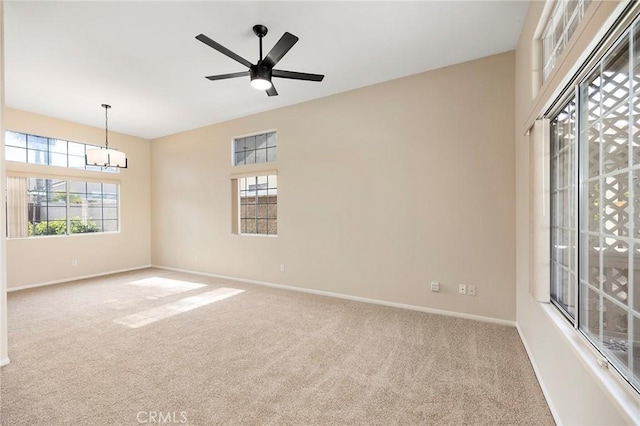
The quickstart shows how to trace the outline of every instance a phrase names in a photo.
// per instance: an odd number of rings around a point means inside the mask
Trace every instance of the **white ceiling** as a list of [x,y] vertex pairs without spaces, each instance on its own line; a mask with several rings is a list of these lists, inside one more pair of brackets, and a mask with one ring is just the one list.
[[[99,104],[108,103],[113,106],[109,113],[109,126],[112,130],[149,139],[309,100],[514,49],[528,5],[526,1],[503,1],[343,2],[231,2],[151,1],[135,2],[5,1],[5,98],[7,106],[93,126],[104,127],[104,111]],[[280,96],[271,97],[250,87],[248,78],[209,82],[203,76],[247,70],[243,66],[196,40],[195,36],[201,32],[255,64],[258,57],[258,40],[251,27],[258,23],[266,25],[270,30],[264,41],[265,55],[286,30],[301,39],[279,63],[277,68],[326,75],[322,83],[273,79]]]

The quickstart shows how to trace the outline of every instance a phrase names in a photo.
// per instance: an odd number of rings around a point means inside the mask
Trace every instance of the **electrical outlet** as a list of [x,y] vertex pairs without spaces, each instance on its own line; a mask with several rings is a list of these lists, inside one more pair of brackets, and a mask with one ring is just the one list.
[[78,262],[77,259],[73,259],[71,262],[71,266],[73,267],[77,267],[78,266]]
[[467,293],[467,288],[465,284],[459,284],[459,294],[462,294],[466,295]]
[[474,285],[469,285],[468,288],[468,295],[471,296],[476,296],[476,286]]
[[281,264],[280,267],[280,272],[285,272],[285,264]]
[[439,292],[440,290],[440,286],[439,282],[435,281],[432,281],[431,284],[431,291],[435,292]]

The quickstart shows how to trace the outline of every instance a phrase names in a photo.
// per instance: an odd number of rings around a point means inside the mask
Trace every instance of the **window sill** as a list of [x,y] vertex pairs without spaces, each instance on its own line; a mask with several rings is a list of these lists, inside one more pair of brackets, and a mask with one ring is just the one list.
[[609,364],[582,334],[568,323],[566,319],[556,307],[549,303],[541,303],[542,308],[556,326],[567,338],[572,349],[585,366],[589,372],[606,391],[612,401],[626,418],[629,424],[636,424],[640,416],[640,396],[613,367],[609,367]]
[[35,240],[56,238],[71,237],[81,237],[103,235],[109,235],[120,234],[120,231],[112,231],[110,232],[96,232],[78,233],[72,234],[50,235],[31,236],[25,237],[12,237],[14,238],[6,237],[6,241],[19,240]]
[[238,233],[234,234],[243,237],[255,237],[272,238],[276,238],[279,236],[276,234],[261,234],[243,233]]

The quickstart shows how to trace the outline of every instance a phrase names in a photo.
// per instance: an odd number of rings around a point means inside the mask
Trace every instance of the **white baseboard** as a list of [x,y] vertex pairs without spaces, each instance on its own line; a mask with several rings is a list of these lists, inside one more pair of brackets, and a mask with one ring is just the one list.
[[552,415],[554,421],[557,425],[561,424],[559,414],[550,395],[547,387],[542,379],[542,376],[538,366],[527,342],[522,332],[518,323],[516,323],[516,328],[532,366],[536,377]]
[[512,321],[496,318],[445,310],[436,309],[419,306],[362,297],[300,287],[286,285],[254,280],[222,275],[182,269],[156,265],[151,266],[155,268],[167,270],[211,277],[231,280],[264,286],[306,293],[337,298],[373,304],[417,311],[461,318],[496,324],[515,327],[516,323]]
[[0,359],[0,367],[7,365],[10,363],[10,359],[8,358],[3,358],[5,359]]
[[110,275],[120,273],[149,268],[152,266],[150,265],[145,265],[136,267],[93,274],[75,277],[71,277],[63,279],[33,284],[17,287],[7,288],[7,292],[11,292],[16,291],[40,287],[57,284],[65,283],[73,281]]

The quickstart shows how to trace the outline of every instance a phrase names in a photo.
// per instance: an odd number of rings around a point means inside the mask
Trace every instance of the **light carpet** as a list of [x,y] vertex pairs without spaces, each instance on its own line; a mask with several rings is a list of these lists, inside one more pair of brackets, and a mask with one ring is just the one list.
[[0,370],[0,419],[2,425],[134,425],[145,423],[204,425],[385,425],[508,424],[553,425],[553,420],[515,328],[467,320],[156,269],[145,270],[8,293],[10,364]]

